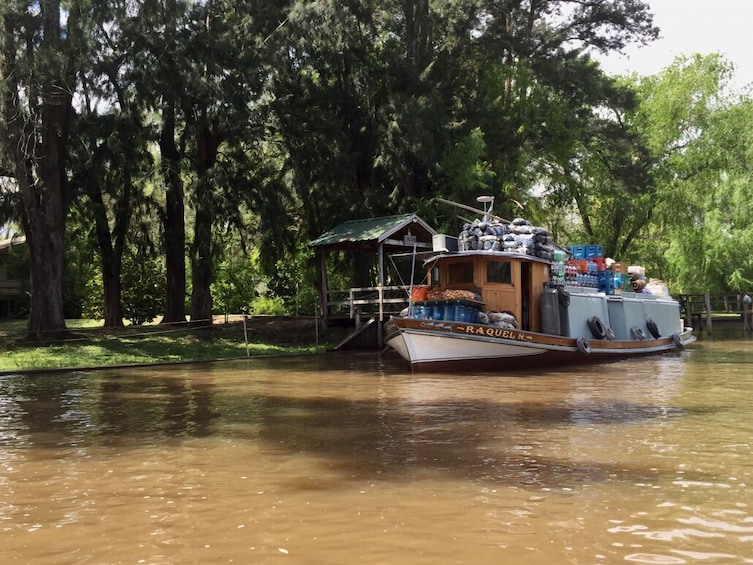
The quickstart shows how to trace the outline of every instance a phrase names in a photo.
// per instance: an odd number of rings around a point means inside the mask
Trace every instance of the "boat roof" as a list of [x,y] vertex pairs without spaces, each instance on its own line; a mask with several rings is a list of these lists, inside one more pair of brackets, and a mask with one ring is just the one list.
[[391,256],[396,258],[411,257],[415,256],[417,260],[422,260],[424,264],[435,262],[443,259],[471,257],[486,257],[505,258],[514,260],[536,262],[544,264],[551,264],[551,261],[536,256],[525,254],[515,251],[470,250],[465,251],[428,251],[412,253],[402,253],[392,254]]
[[546,264],[551,264],[551,261],[535,256],[522,253],[515,251],[470,250],[465,251],[430,253],[424,259],[425,264],[443,259],[463,257],[489,257],[502,258],[514,260],[536,262]]

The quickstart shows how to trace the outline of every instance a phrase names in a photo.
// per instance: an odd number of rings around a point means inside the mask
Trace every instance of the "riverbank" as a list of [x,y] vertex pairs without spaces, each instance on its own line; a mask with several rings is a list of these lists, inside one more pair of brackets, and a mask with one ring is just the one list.
[[199,327],[189,324],[149,324],[119,328],[104,328],[95,321],[72,320],[67,323],[70,334],[64,341],[53,341],[43,344],[26,342],[24,335],[25,321],[0,322],[0,374],[70,368],[110,367],[145,364],[190,362],[258,356],[301,354],[323,352],[341,340],[345,333],[344,328],[327,328],[317,319],[310,317],[251,316],[246,319],[245,330],[242,316],[229,317],[219,316],[211,326]]

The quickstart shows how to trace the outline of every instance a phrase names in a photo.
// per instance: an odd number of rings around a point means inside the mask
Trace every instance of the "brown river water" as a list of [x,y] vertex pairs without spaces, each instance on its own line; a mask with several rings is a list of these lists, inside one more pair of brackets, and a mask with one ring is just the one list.
[[56,374],[0,377],[0,563],[67,564],[299,563],[303,564],[586,563],[753,563],[753,339],[739,332],[723,337],[705,338],[679,354],[556,371],[510,374],[412,374],[393,354],[357,353]]

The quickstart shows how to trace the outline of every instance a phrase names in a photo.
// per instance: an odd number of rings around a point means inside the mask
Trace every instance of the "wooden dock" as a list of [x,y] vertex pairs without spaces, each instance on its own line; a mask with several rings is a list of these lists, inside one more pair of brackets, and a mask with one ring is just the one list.
[[683,318],[696,330],[705,330],[708,334],[712,334],[713,320],[737,320],[744,331],[753,331],[753,308],[744,301],[745,293],[739,294],[717,294],[705,293],[703,294],[681,294],[672,296],[680,302]]
[[392,316],[398,314],[409,305],[409,298],[410,288],[405,286],[377,286],[373,287],[358,287],[334,290],[328,290],[326,294],[326,313],[325,320],[329,323],[334,323],[338,321],[346,321],[353,324],[354,330],[334,349],[366,349],[383,347],[382,333],[383,325]]

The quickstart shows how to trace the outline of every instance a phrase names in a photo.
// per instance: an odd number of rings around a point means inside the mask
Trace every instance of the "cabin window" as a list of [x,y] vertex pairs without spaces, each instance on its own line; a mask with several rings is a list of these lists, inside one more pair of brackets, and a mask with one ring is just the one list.
[[448,285],[463,284],[473,284],[473,263],[469,261],[467,262],[461,262],[451,263],[448,267]]
[[486,283],[493,283],[512,284],[512,272],[511,263],[507,261],[488,261],[487,266]]

